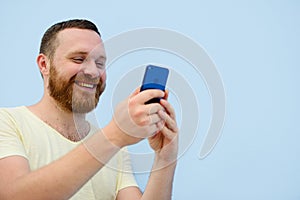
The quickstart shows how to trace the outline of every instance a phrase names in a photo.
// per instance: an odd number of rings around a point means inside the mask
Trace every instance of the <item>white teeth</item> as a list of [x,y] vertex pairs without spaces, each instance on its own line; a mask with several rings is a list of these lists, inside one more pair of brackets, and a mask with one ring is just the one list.
[[95,87],[93,86],[95,85],[86,83],[80,82],[79,81],[78,85],[83,87],[90,88],[91,89]]

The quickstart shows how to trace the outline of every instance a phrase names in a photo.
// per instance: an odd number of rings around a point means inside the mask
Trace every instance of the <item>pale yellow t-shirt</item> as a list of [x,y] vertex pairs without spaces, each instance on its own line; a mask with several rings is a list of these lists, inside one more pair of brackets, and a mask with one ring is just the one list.
[[[77,146],[81,142],[73,142],[65,138],[54,129],[49,126],[32,113],[26,107],[22,106],[23,107],[9,108],[4,108],[0,109],[0,159],[3,158],[14,155],[22,156],[28,159],[31,170],[35,170],[61,157]],[[90,180],[70,199],[75,200],[114,200],[119,190],[131,186],[137,186],[135,179],[132,173],[130,158],[126,149],[123,149],[113,157],[108,164],[104,167]],[[88,134],[92,134],[93,130]]]

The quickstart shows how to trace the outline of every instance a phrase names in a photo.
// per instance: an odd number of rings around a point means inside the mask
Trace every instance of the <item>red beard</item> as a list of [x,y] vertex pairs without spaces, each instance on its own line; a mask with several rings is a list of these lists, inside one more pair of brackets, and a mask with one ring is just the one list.
[[[50,68],[50,72],[49,83],[48,87],[50,94],[50,96],[54,98],[60,107],[64,110],[69,112],[80,113],[87,113],[93,110],[97,105],[99,101],[100,96],[105,89],[105,83],[103,83],[101,79],[97,78],[98,79],[91,79],[86,76],[82,76],[78,77],[76,75],[67,80],[59,76],[55,66],[52,64]],[[84,93],[76,90],[74,94],[75,80],[79,79],[85,82],[98,84],[97,85],[95,94],[89,93]]]

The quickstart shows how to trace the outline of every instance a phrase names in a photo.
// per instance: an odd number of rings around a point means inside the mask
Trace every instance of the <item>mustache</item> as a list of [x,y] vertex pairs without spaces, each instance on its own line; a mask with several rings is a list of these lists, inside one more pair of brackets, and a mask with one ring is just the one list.
[[75,76],[71,77],[69,82],[71,83],[75,83],[75,81],[84,82],[91,84],[102,84],[102,82],[101,78],[97,77],[98,78],[90,78],[89,76],[85,75],[73,75]]

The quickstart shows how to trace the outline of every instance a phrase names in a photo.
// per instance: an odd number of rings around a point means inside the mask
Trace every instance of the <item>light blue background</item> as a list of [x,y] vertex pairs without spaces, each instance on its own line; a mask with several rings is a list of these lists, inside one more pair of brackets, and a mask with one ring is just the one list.
[[[157,27],[175,30],[191,38],[202,46],[214,61],[223,79],[227,97],[226,112],[226,120],[222,135],[214,151],[205,160],[199,160],[198,155],[209,120],[209,98],[202,80],[185,74],[199,97],[204,99],[199,102],[201,119],[199,133],[191,146],[180,159],[175,177],[173,199],[208,199],[212,200],[227,199],[236,200],[240,199],[251,200],[255,199],[286,200],[300,199],[300,130],[299,126],[300,120],[299,70],[300,64],[299,56],[300,48],[300,2],[296,0],[268,1],[253,0],[245,1],[157,1],[90,1],[19,1],[13,0],[0,3],[0,52],[1,60],[0,75],[1,107],[28,105],[38,101],[42,95],[42,81],[35,62],[41,37],[45,30],[55,22],[71,18],[88,18],[98,25],[105,40],[121,32],[142,27]],[[129,61],[135,55],[128,55],[113,65],[122,64],[136,66],[142,64],[150,58]],[[145,186],[147,175],[136,175],[142,190]],[[108,74],[110,80],[118,80],[118,75],[112,71]],[[163,55],[159,58],[155,57],[154,62],[167,62]],[[172,58],[173,63],[177,58]]]

